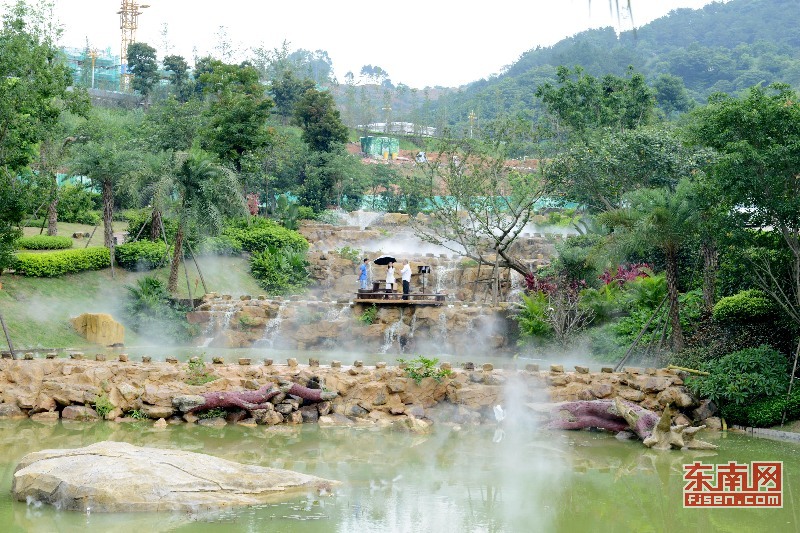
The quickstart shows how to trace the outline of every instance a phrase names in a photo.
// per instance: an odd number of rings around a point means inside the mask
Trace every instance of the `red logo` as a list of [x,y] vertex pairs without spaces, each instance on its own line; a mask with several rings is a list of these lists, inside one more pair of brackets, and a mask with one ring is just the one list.
[[684,465],[684,480],[683,497],[684,507],[714,507],[729,508],[752,507],[783,508],[782,477],[782,469],[783,465],[782,461],[741,463],[731,461],[726,464],[709,464],[698,462]]

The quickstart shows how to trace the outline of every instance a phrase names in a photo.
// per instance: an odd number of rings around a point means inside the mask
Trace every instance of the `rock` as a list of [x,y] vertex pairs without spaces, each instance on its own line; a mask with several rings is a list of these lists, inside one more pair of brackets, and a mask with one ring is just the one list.
[[702,421],[708,430],[714,430],[718,431],[722,429],[722,421],[718,416],[714,416],[706,418]]
[[31,416],[31,420],[42,423],[46,423],[55,422],[59,420],[60,414],[55,411],[48,411],[44,412],[37,413]]
[[308,405],[300,408],[300,413],[302,417],[302,421],[305,423],[316,423],[319,418],[319,413],[316,405]]
[[167,427],[167,423],[165,419],[163,418],[159,418],[154,424],[155,429],[156,428],[163,429]]
[[586,366],[579,365],[575,365],[575,371],[579,374],[588,374],[590,369]]
[[685,415],[681,413],[674,417],[673,422],[672,420],[673,425],[691,425],[691,420]]
[[701,402],[700,404],[692,413],[694,420],[701,421],[705,420],[713,416],[717,412],[717,408],[713,401],[706,399]]
[[106,441],[73,450],[46,450],[25,455],[17,466],[13,477],[12,492],[17,501],[34,500],[53,505],[62,510],[89,512],[163,512],[173,511],[194,512],[200,510],[255,505],[293,497],[300,491],[331,486],[337,482],[291,471],[237,463],[203,454],[173,450],[138,447],[126,443]]
[[595,383],[590,387],[590,391],[593,396],[597,398],[605,398],[609,397],[612,393],[613,389],[611,385],[606,383]]
[[155,405],[153,406],[146,406],[142,409],[148,417],[152,419],[169,418],[174,413],[173,408],[168,406]]
[[114,320],[110,314],[100,313],[84,313],[70,320],[75,330],[82,336],[91,342],[107,346],[119,344],[124,344],[124,326]]
[[27,416],[17,405],[9,403],[0,404],[0,419],[6,418],[4,419],[26,418]]
[[618,390],[617,395],[622,398],[626,400],[634,402],[638,402],[642,401],[645,397],[644,393],[638,390],[625,388]]
[[92,421],[99,420],[100,418],[97,412],[93,409],[91,407],[75,405],[71,405],[64,408],[61,414],[62,419],[66,420],[85,421]]
[[215,418],[201,419],[197,421],[197,425],[208,427],[220,428],[226,426],[227,422],[224,418],[220,417],[213,417]]

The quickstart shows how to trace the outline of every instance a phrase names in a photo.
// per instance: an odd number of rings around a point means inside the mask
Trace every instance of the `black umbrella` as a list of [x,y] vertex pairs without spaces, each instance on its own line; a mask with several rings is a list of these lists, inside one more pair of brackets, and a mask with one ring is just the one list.
[[388,265],[388,264],[397,262],[397,261],[394,257],[386,255],[384,255],[377,258],[373,261],[374,264],[379,265]]

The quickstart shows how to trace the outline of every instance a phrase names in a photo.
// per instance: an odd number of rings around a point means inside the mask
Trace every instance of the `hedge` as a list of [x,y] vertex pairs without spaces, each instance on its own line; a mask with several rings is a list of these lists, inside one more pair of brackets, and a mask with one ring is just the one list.
[[36,250],[53,250],[68,249],[73,246],[73,242],[71,238],[63,236],[35,235],[37,236],[23,237],[19,238],[16,242],[17,247],[21,249]]
[[108,249],[104,247],[94,247],[90,248],[40,253],[18,253],[13,266],[18,274],[33,277],[56,277],[64,274],[77,272],[85,270],[99,270],[110,266],[110,254]]
[[203,240],[200,244],[197,251],[197,255],[237,256],[242,253],[242,245],[240,241],[228,235],[221,235],[216,237],[209,237]]
[[166,244],[161,241],[156,241],[143,240],[122,244],[115,247],[115,257],[118,264],[123,268],[130,270],[137,271],[151,270],[160,266],[166,257]]
[[715,305],[713,309],[713,318],[719,322],[732,323],[749,322],[771,318],[777,315],[777,311],[774,304],[763,292],[753,289],[738,292],[734,295],[722,298]]
[[786,394],[762,397],[745,404],[726,404],[720,407],[721,413],[728,423],[754,427],[768,427],[780,424],[782,420],[784,409],[786,410],[786,419],[790,421],[800,419],[800,387],[796,387],[788,398]]

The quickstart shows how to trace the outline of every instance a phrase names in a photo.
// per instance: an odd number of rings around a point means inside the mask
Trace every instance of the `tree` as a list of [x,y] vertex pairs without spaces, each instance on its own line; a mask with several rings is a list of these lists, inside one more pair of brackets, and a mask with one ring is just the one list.
[[73,172],[88,177],[95,188],[100,188],[103,202],[104,243],[113,253],[113,217],[115,188],[124,185],[126,180],[132,176],[138,167],[139,152],[133,148],[133,141],[131,131],[133,125],[126,122],[126,116],[106,111],[95,111],[78,130],[70,167]]
[[568,144],[558,155],[542,163],[542,171],[547,181],[549,195],[582,205],[590,212],[601,212],[619,207],[622,196],[629,191],[642,187],[674,187],[681,178],[693,175],[710,157],[709,150],[686,148],[673,131],[658,127],[649,127],[623,132],[601,130]]
[[210,154],[197,150],[176,154],[172,161],[174,165],[171,171],[162,173],[154,188],[154,208],[162,212],[173,211],[179,221],[173,249],[173,253],[167,289],[171,292],[175,292],[177,288],[178,268],[183,257],[183,243],[188,227],[193,226],[210,235],[221,232],[224,215],[241,215],[245,213],[245,204],[235,175],[223,166]]
[[510,249],[530,220],[543,190],[541,180],[533,173],[512,168],[507,162],[507,151],[517,137],[530,135],[520,124],[504,123],[491,130],[482,131],[481,139],[456,139],[451,137],[443,139],[437,151],[424,166],[426,179],[422,193],[425,202],[430,208],[430,221],[425,224],[414,224],[415,229],[423,239],[475,260],[480,264],[497,265],[501,259],[503,265],[525,276],[531,268],[512,255]]
[[800,325],[800,181],[797,176],[800,165],[800,96],[787,85],[775,84],[768,88],[754,87],[740,99],[720,94],[711,99],[707,107],[697,110],[689,129],[690,137],[698,144],[711,147],[719,152],[719,158],[709,169],[710,177],[717,183],[718,203],[729,208],[731,215],[738,220],[741,228],[749,228],[742,233],[753,243],[761,233],[778,233],[786,248],[776,253],[787,251],[791,257],[789,271],[785,277],[776,268],[771,258],[775,254],[753,254],[751,258],[757,283],[780,307],[795,324]]
[[12,259],[13,244],[20,233],[17,228],[27,207],[25,201],[31,180],[22,176],[37,153],[37,146],[57,122],[63,110],[73,104],[78,105],[81,99],[85,102],[85,92],[76,90],[71,93],[66,90],[72,82],[69,67],[60,61],[55,44],[56,35],[46,14],[31,7],[24,1],[19,1],[5,11],[0,38],[0,128],[0,273]]
[[303,139],[313,151],[326,152],[331,152],[346,142],[348,133],[347,129],[342,122],[334,101],[330,93],[309,88],[296,103],[294,116],[296,121],[303,131]]
[[241,172],[246,154],[251,153],[269,144],[270,137],[266,122],[274,102],[265,95],[264,87],[259,83],[258,71],[250,65],[230,65],[214,59],[208,59],[203,62],[203,71],[199,76],[199,85],[211,101],[205,113],[205,123],[200,132],[200,143],[202,148],[217,155],[220,159],[231,163],[237,172]]
[[315,83],[310,78],[302,79],[298,78],[291,70],[286,70],[277,78],[272,80],[270,87],[270,91],[275,102],[276,113],[282,118],[285,124],[293,116],[296,103],[304,94],[307,90],[314,89]]
[[538,87],[535,94],[542,102],[550,118],[553,130],[557,135],[572,134],[580,137],[598,128],[609,128],[619,131],[630,130],[651,123],[655,102],[653,90],[648,87],[642,74],[635,72],[631,66],[625,78],[609,74],[599,79],[585,73],[581,67],[577,67],[573,70],[560,65],[557,70],[557,86],[547,82]]
[[609,211],[603,214],[600,219],[612,232],[611,238],[624,249],[631,250],[644,249],[655,246],[663,252],[665,260],[665,273],[669,306],[669,318],[672,330],[671,339],[673,350],[680,351],[685,347],[679,312],[678,287],[679,253],[696,232],[698,224],[698,214],[694,201],[694,186],[688,178],[683,178],[674,189],[668,187],[639,189],[628,193],[624,198],[624,207]]
[[139,91],[145,98],[149,95],[153,88],[159,80],[158,67],[156,57],[156,50],[152,47],[145,43],[139,42],[134,42],[129,44],[127,51],[128,69],[133,76],[132,85],[133,89]]
[[169,78],[174,88],[177,99],[181,102],[186,102],[190,97],[192,92],[191,81],[188,74],[189,66],[185,59],[179,55],[168,55],[163,58],[163,65],[165,70],[172,73]]

